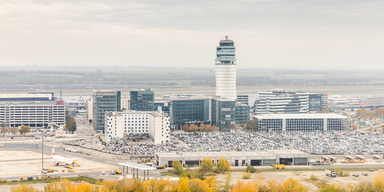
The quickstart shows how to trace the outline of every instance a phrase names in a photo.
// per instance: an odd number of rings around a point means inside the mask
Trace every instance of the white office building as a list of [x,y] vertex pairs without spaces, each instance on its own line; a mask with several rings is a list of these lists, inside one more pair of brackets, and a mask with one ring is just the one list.
[[130,98],[128,97],[121,97],[121,110],[126,109],[124,110],[129,110],[130,108]]
[[216,55],[217,55],[215,67],[216,85],[216,95],[228,99],[232,100],[236,100],[236,67],[235,50],[234,41],[228,39],[227,35],[224,40],[219,41],[219,47],[217,47]]
[[251,107],[253,107],[255,104],[256,99],[257,101],[258,95],[254,94],[238,94],[237,97],[237,102],[239,102],[243,104],[245,104]]
[[0,94],[0,122],[5,122],[8,128],[21,126],[22,125],[26,125],[32,128],[36,128],[47,127],[51,125],[58,127],[65,125],[65,113],[66,107],[63,101],[58,101],[53,97],[53,93],[49,93],[45,94]]
[[307,132],[319,131],[323,132],[332,131],[339,131],[346,130],[350,125],[348,117],[336,114],[322,113],[318,113],[316,114],[273,114],[257,115],[253,117],[257,125],[259,131],[270,132],[290,132],[294,131]]
[[120,112],[106,112],[105,117],[104,126],[105,134],[107,139],[114,138],[122,138],[126,135],[141,135],[148,134],[149,138],[156,144],[166,143],[170,141],[170,119],[164,114],[158,112],[152,111],[139,111],[128,110]]
[[93,119],[93,99],[92,97],[86,100],[86,109],[87,119],[89,123],[92,123]]
[[384,95],[373,95],[375,96],[367,97],[366,98],[366,104],[364,105],[369,106],[384,106]]
[[293,92],[282,90],[273,90],[271,91],[263,92],[259,92],[259,97],[256,101],[256,114],[271,114],[276,113],[285,114],[289,114],[308,113],[309,109],[309,93]]

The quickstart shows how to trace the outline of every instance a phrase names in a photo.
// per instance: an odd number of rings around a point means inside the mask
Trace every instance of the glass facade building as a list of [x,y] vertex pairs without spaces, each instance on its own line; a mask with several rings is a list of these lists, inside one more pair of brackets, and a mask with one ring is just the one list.
[[198,124],[202,123],[207,124],[211,124],[211,119],[210,115],[211,111],[210,107],[212,103],[212,98],[186,98],[184,99],[175,99],[170,101],[170,107],[171,125],[175,126],[176,129],[180,129],[185,124]]
[[93,125],[95,130],[104,132],[104,119],[105,112],[111,111],[112,112],[121,111],[121,92],[119,91],[110,91],[106,92],[100,91],[94,91],[93,96]]
[[327,108],[328,106],[328,98],[326,94],[316,93],[310,93],[308,94],[309,98],[309,111],[317,111],[322,110],[323,107]]
[[214,99],[212,103],[212,125],[216,125],[220,131],[230,131],[232,125],[235,125],[235,107],[236,101],[228,100]]
[[245,104],[237,103],[236,102],[235,109],[235,120],[236,124],[240,125],[242,124],[246,124],[250,119],[250,106]]
[[253,117],[257,125],[259,131],[270,132],[290,132],[294,131],[307,132],[319,131],[323,132],[332,131],[339,131],[346,130],[350,125],[348,117],[340,115],[334,114],[296,114],[298,115],[290,114],[269,114],[267,115],[258,115]]
[[199,125],[201,123],[213,125],[217,126],[219,130],[224,131],[229,130],[231,124],[235,124],[235,101],[219,99],[217,98],[185,98],[183,99],[172,99],[170,102],[170,107],[171,125],[176,129],[180,129],[185,124],[195,124]]
[[130,108],[131,110],[140,111],[154,111],[154,91],[151,91],[148,89],[144,90],[142,90],[130,91]]

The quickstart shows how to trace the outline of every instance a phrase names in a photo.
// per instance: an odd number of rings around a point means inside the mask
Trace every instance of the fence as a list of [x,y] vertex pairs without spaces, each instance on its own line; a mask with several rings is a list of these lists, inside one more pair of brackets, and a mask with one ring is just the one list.
[[[37,144],[14,144],[4,143],[4,148],[7,149],[18,149],[41,150],[41,145]],[[56,154],[60,154],[64,155],[65,153],[64,149],[56,148],[54,149]],[[46,152],[47,152],[51,153],[52,149],[52,146],[43,146],[43,150]]]

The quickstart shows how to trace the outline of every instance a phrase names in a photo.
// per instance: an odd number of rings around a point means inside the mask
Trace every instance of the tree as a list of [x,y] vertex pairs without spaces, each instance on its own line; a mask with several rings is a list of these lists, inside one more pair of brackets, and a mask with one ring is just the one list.
[[246,169],[246,172],[255,173],[257,171],[253,166],[249,165],[248,165]]
[[204,173],[205,173],[213,171],[213,161],[211,157],[207,158],[202,159],[200,166],[200,170]]
[[188,126],[189,125],[185,124],[182,126],[182,130],[187,131],[188,131]]
[[20,134],[23,134],[24,136],[24,134],[29,132],[30,130],[29,126],[23,125],[22,125],[19,130]]
[[257,125],[255,121],[253,120],[249,120],[246,125],[246,129],[247,129],[251,131],[258,131]]
[[180,174],[184,172],[183,166],[182,165],[180,161],[176,160],[174,160],[172,164],[173,170],[174,168],[175,173]]
[[67,130],[70,130],[68,131],[72,132],[76,131],[76,127],[77,128],[75,119],[71,116],[71,117],[68,118],[66,122],[66,126]]
[[31,185],[32,186],[27,186],[23,184],[20,185],[22,186],[16,186],[11,188],[11,191],[14,192],[38,192],[39,190],[35,188]]
[[206,125],[205,129],[207,132],[211,132],[212,130],[212,129],[211,125]]
[[194,178],[190,180],[189,185],[189,190],[192,192],[202,192],[211,191],[209,185],[205,182],[199,179],[195,178]]
[[122,109],[122,111],[127,110],[124,106]]
[[222,157],[218,160],[217,165],[217,170],[221,173],[229,172],[231,167],[229,162],[223,157]]
[[232,188],[231,183],[232,178],[231,173],[230,171],[227,175],[223,186],[222,186],[224,191],[228,191],[227,192]]
[[2,128],[6,128],[6,122],[4,120],[1,125]]
[[7,133],[8,131],[9,130],[5,127],[1,127],[1,133]]
[[380,174],[375,176],[374,179],[374,185],[373,183],[375,190],[376,191],[384,191],[384,173],[380,173]]
[[198,131],[198,126],[194,124],[190,124],[189,129],[189,131],[192,131],[196,133],[197,129]]
[[212,125],[212,132],[214,132],[218,130],[216,126],[217,125]]
[[307,192],[308,190],[308,189],[300,184],[299,180],[290,178],[288,180],[284,181],[283,185],[284,189],[283,191],[292,192]]
[[206,125],[202,123],[201,122],[199,129],[201,132],[207,131],[206,130]]
[[20,130],[16,127],[14,127],[10,129],[10,132],[13,134],[15,134]]

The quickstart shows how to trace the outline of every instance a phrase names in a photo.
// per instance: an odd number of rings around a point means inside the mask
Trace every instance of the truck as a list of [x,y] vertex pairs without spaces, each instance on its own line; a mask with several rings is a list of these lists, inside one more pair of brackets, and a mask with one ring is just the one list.
[[331,160],[329,156],[322,156],[321,159],[321,161],[326,162],[330,162]]
[[363,163],[364,162],[366,162],[366,158],[359,155],[356,155],[355,158],[355,160],[359,161]]
[[313,161],[309,163],[313,166],[320,166],[325,164],[321,161]]
[[337,162],[337,158],[332,156],[329,156],[331,162],[336,163]]
[[112,175],[118,174],[122,174],[122,171],[118,169],[114,169],[116,170],[111,170],[110,173]]
[[332,177],[336,177],[336,172],[332,170],[327,170],[326,168],[325,172],[326,176]]
[[283,164],[278,165],[274,164],[270,166],[274,169],[285,169],[285,165]]

